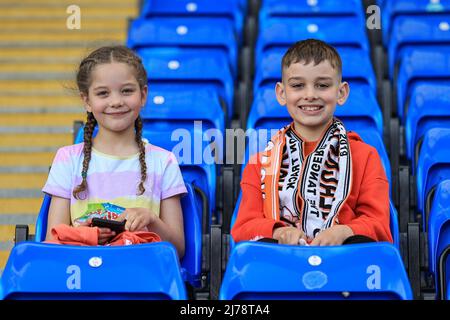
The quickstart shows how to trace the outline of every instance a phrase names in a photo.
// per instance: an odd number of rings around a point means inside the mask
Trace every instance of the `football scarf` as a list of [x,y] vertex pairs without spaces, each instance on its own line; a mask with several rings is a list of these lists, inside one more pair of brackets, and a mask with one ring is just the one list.
[[[317,233],[330,227],[339,221],[337,219],[340,208],[350,193],[352,173],[350,149],[345,128],[339,120],[335,118],[325,132],[312,153],[303,160],[303,142],[297,143],[299,159],[296,164],[299,168],[297,183],[292,199],[295,211],[300,213],[301,228],[308,238],[313,239]],[[280,178],[280,174],[283,170],[283,150],[290,147],[289,132],[294,130],[293,122],[280,130],[272,137],[264,151],[260,154],[261,170],[261,188],[264,205],[264,216],[280,221],[280,201],[279,194],[281,181],[285,178],[286,174],[282,173]]]

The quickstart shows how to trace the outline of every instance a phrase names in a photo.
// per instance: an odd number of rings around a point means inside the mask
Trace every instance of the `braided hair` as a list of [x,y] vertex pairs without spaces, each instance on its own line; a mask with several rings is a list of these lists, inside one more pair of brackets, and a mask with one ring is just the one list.
[[[81,61],[77,74],[76,80],[79,92],[87,96],[91,82],[91,74],[93,70],[97,65],[110,63],[114,62],[125,63],[134,69],[135,76],[141,90],[147,85],[147,75],[140,58],[131,50],[125,46],[105,46],[94,51]],[[88,188],[87,183],[87,174],[91,158],[92,146],[92,137],[97,121],[92,112],[87,112],[87,118],[86,125],[84,129],[84,143],[83,152],[84,156],[82,172],[82,181],[73,191],[73,195],[75,199],[80,199],[80,194],[85,192]],[[139,149],[139,158],[141,173],[141,179],[138,188],[138,195],[142,195],[145,191],[144,183],[147,177],[147,168],[145,160],[145,147],[142,138],[142,131],[143,125],[142,120],[139,115],[135,122],[135,140]]]

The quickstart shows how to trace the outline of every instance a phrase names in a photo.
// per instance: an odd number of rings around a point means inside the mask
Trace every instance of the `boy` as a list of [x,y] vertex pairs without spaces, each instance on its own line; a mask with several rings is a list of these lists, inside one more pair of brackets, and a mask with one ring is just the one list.
[[278,82],[275,89],[278,102],[287,108],[293,122],[273,136],[264,151],[256,155],[245,168],[241,182],[242,198],[237,218],[231,232],[236,242],[264,238],[274,238],[281,244],[339,245],[345,243],[371,241],[392,241],[389,225],[389,203],[388,182],[377,151],[372,147],[364,143],[356,133],[346,131],[342,123],[333,116],[337,104],[343,105],[349,94],[349,84],[342,81],[342,63],[339,55],[334,48],[319,40],[309,39],[294,44],[284,55],[282,61],[282,82]]

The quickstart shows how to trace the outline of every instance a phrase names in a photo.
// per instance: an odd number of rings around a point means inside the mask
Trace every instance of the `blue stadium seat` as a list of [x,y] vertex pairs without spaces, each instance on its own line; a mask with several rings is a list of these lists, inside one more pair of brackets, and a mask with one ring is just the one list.
[[391,79],[395,79],[395,71],[403,57],[405,49],[412,47],[426,47],[432,45],[450,45],[450,15],[431,15],[429,16],[414,16],[398,17],[395,21],[392,28],[392,35],[390,39],[388,51],[389,75]]
[[354,16],[364,20],[364,9],[360,0],[349,0],[344,7],[338,2],[331,0],[310,1],[304,0],[263,0],[260,9],[260,21],[270,17],[290,17],[294,16],[299,17],[325,16],[337,19],[347,16]]
[[2,299],[88,299],[187,299],[185,288],[179,270],[179,263],[175,248],[167,242],[129,246],[105,247],[88,247],[48,244],[33,242],[23,242],[18,244],[12,249],[1,280],[3,291]]
[[450,128],[450,110],[448,107],[450,100],[450,80],[437,82],[417,84],[412,92],[406,116],[405,132],[406,140],[406,157],[412,161],[412,172],[414,173],[418,158],[421,142],[425,133],[430,129],[435,127],[446,128]]
[[402,0],[396,0],[392,1],[377,1],[382,3],[378,4],[383,7],[381,11],[382,33],[384,46],[387,48],[391,35],[395,35],[395,31],[393,31],[393,25],[396,20],[406,16],[414,19],[418,21],[425,17],[438,16],[450,12],[450,4],[445,1],[415,0],[416,1]]
[[[358,87],[351,89],[350,96],[346,103],[342,106],[336,106],[335,116],[342,120],[348,130],[352,130],[358,132],[359,129],[372,129],[377,132],[382,136],[383,131],[382,114],[377,102],[374,96],[367,93],[366,91]],[[265,86],[257,92],[248,117],[247,129],[261,127],[271,129],[279,129],[292,121],[286,107],[280,106],[276,98],[275,91],[272,86]]]
[[[435,287],[439,293],[441,290],[439,280],[439,261],[443,256],[444,252],[450,248],[450,180],[444,180],[439,183],[434,194],[434,197],[429,215],[428,249],[429,253],[428,255],[430,271],[435,275]],[[445,272],[447,279],[441,279],[447,282],[450,280],[450,272]],[[447,262],[446,268],[449,267]]]
[[207,54],[211,51],[218,55],[223,54],[227,56],[229,60],[229,65],[235,76],[237,72],[237,44],[234,29],[226,19],[196,18],[156,18],[135,19],[132,23],[129,29],[127,42],[127,46],[135,50],[152,47],[172,47],[196,49],[201,50],[198,54]]
[[[343,70],[342,71],[343,80],[349,82],[352,91],[355,86],[363,86],[365,90],[372,90],[376,97],[376,81],[370,58],[367,52],[363,50],[355,48],[340,47],[336,49],[341,57]],[[259,87],[266,85],[275,85],[275,83],[281,80],[281,62],[287,48],[288,47],[271,50],[262,56],[261,63],[256,65],[256,71],[254,83],[254,92],[257,92]]]
[[403,125],[405,121],[406,110],[408,110],[409,98],[414,90],[415,86],[418,86],[421,82],[436,83],[438,84],[450,79],[450,46],[431,46],[416,48],[410,47],[405,49],[403,57],[401,61],[397,81],[393,86],[397,85],[396,95],[397,103],[397,110],[400,119]]
[[237,244],[231,254],[223,280],[219,298],[224,300],[239,299],[243,300],[250,299],[256,300],[265,299],[373,299],[412,299],[412,292],[399,251],[392,244],[384,243],[356,244],[352,245],[329,247],[311,247],[271,244],[255,242],[243,242]]
[[[48,212],[51,201],[51,196],[45,194],[36,223],[35,242],[29,242],[19,243],[14,247],[5,269],[2,284],[4,291],[4,298],[13,299],[128,299],[187,299],[183,280],[198,288],[201,284],[202,260],[202,213],[195,200],[195,190],[191,184],[186,183],[188,194],[180,199],[184,216],[185,254],[180,263],[174,246],[167,242],[129,246],[109,247],[87,247],[47,244],[42,243],[45,239],[47,227]],[[67,274],[65,269],[70,265],[77,265],[83,274],[82,282],[83,286],[76,290],[66,287]],[[87,262],[93,257],[101,257],[108,264],[98,269],[88,266]],[[129,273],[143,281],[131,281],[129,277],[119,277],[122,281],[110,281],[114,278],[128,268],[134,272]],[[48,272],[48,268],[52,268],[53,272]],[[44,278],[43,274],[52,275]],[[74,257],[69,262],[68,257]]]
[[199,17],[226,18],[231,22],[240,38],[241,38],[243,32],[244,14],[247,5],[245,0],[235,0],[216,2],[208,0],[177,0],[173,1],[159,0],[145,0],[142,6],[140,17],[144,18],[157,17],[169,17],[173,18],[184,17]]
[[[294,43],[302,39],[314,38],[325,41],[330,44],[337,47],[355,47],[369,52],[369,45],[367,36],[365,32],[365,24],[361,24],[361,20],[355,17],[345,17],[337,19],[320,17],[314,17],[302,19],[287,17],[285,18],[271,18],[260,22],[260,32],[257,40],[255,65],[258,66],[264,55],[269,50],[289,47]],[[348,30],[353,30],[349,34]]]
[[197,89],[216,91],[221,99],[221,104],[226,105],[226,119],[230,119],[233,114],[234,84],[231,71],[228,67],[228,60],[222,55],[214,55],[213,53],[201,54],[196,50],[182,49],[166,49],[147,48],[138,50],[138,54],[142,57],[144,66],[147,71],[150,87],[157,84],[173,90],[199,90]]
[[[427,131],[425,134],[420,152],[417,165],[416,181],[417,189],[417,210],[422,213],[427,213],[426,207],[430,205],[431,195],[434,188],[436,188],[440,181],[450,179],[450,153],[448,147],[450,144],[450,128],[434,128]],[[426,214],[422,214],[423,218],[423,228],[426,232],[428,225],[428,223]]]
[[[147,138],[151,143],[174,152],[179,162],[185,181],[195,184],[207,195],[209,201],[210,219],[215,211],[216,201],[216,183],[218,172],[215,165],[223,163],[224,149],[225,120],[216,93],[207,90],[174,92],[166,88],[160,88],[160,85],[154,85],[150,91],[146,106],[142,109],[141,114],[144,125],[143,137]],[[211,143],[215,143],[214,148]]]

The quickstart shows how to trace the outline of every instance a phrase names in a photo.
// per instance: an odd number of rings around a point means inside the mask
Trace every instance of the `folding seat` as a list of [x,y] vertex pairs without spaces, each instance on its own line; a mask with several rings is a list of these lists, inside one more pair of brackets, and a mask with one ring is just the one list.
[[217,177],[220,171],[217,169],[217,165],[223,163],[224,147],[225,119],[216,93],[202,89],[197,91],[176,91],[166,88],[162,88],[158,85],[154,85],[150,91],[146,106],[140,111],[144,126],[143,135],[151,143],[173,152],[177,158],[185,181],[191,183],[204,192],[208,200],[209,214],[211,219],[216,208],[216,193]]
[[219,297],[226,300],[237,299],[245,300],[250,299],[256,300],[265,299],[368,299],[412,299],[412,292],[399,250],[389,243],[373,243],[328,247],[284,245],[256,242],[243,242],[237,244],[231,254],[224,276]]
[[[345,17],[336,19],[325,17],[314,17],[302,19],[287,17],[283,18],[271,18],[260,22],[260,32],[257,39],[256,50],[255,65],[258,66],[266,53],[271,50],[290,47],[294,43],[303,39],[314,38],[322,40],[336,47],[349,47],[358,48],[369,52],[368,38],[365,32],[365,24],[361,24],[361,20],[356,17]],[[352,33],[347,31],[352,29]]]
[[389,74],[391,79],[396,79],[396,72],[407,51],[408,48],[426,48],[429,46],[434,46],[436,50],[440,51],[440,46],[450,46],[450,34],[449,30],[450,18],[450,14],[445,15],[430,15],[418,16],[401,16],[395,19],[392,28],[392,35],[389,42],[388,52]]
[[397,20],[406,16],[415,20],[418,21],[425,17],[438,16],[450,12],[450,4],[445,1],[418,0],[414,1],[402,0],[396,0],[392,1],[378,1],[380,6],[382,7],[381,13],[382,33],[384,46],[387,47],[391,36],[396,34],[393,26]]
[[144,48],[137,51],[143,59],[144,68],[147,70],[150,88],[157,84],[160,88],[165,87],[174,91],[181,90],[208,90],[217,92],[227,120],[231,119],[233,112],[234,88],[234,83],[230,69],[227,67],[228,61],[223,55],[201,54],[196,50],[171,48],[163,49]]
[[[352,91],[355,86],[361,86],[364,90],[371,91],[376,97],[376,83],[375,76],[369,56],[367,52],[361,49],[344,47],[340,47],[336,49],[341,57],[343,68],[342,72],[343,80],[349,82]],[[281,80],[281,64],[282,58],[288,47],[271,50],[263,56],[260,64],[256,66],[256,71],[254,83],[254,92],[256,93],[260,87],[268,85],[274,87],[276,83]]]
[[429,220],[427,214],[430,210],[432,196],[435,191],[438,184],[443,180],[450,179],[450,128],[432,128],[425,133],[417,164],[416,178],[417,194],[417,208],[419,213],[422,213],[423,219],[422,223],[424,232],[427,230]]
[[429,217],[428,248],[429,268],[431,272],[435,277],[435,287],[441,299],[448,298],[448,285],[450,278],[450,261],[448,258],[448,254],[450,250],[450,180],[443,180],[438,185],[436,189],[430,210]]
[[444,47],[431,45],[427,47],[415,48],[411,47],[404,49],[404,54],[399,69],[398,77],[394,84],[394,92],[397,105],[398,115],[403,125],[405,122],[405,117],[408,111],[410,100],[409,98],[416,87],[422,83],[439,84],[450,79],[450,46]]
[[339,19],[346,16],[353,16],[364,20],[364,11],[361,0],[351,0],[344,6],[340,5],[338,2],[330,0],[311,1],[285,0],[263,0],[261,5],[260,14],[260,21],[272,17],[290,17],[294,16],[299,17],[326,16],[335,19]]
[[450,100],[450,80],[437,82],[417,84],[411,94],[405,126],[406,146],[406,154],[408,159],[412,161],[412,172],[414,174],[419,154],[421,143],[425,134],[429,129],[437,127],[440,128],[450,128],[450,110],[448,107]]
[[190,184],[186,184],[188,195],[181,198],[184,220],[184,228],[186,243],[185,255],[180,264],[174,245],[164,242],[126,246],[83,246],[61,245],[43,243],[46,234],[48,213],[52,197],[45,194],[36,225],[36,234],[33,241],[19,242],[12,250],[1,280],[3,299],[187,299],[184,280],[195,286],[200,285],[202,253],[201,213],[195,205],[194,190]]
[[199,50],[199,54],[204,54],[225,55],[229,61],[229,65],[235,76],[237,72],[237,43],[235,33],[233,27],[227,19],[219,18],[192,18],[181,17],[177,18],[159,17],[154,17],[150,18],[142,18],[134,20],[129,28],[127,42],[127,46],[135,50],[142,48],[164,48],[171,47],[195,49]]
[[241,38],[243,30],[244,18],[244,14],[246,7],[246,1],[242,0],[234,0],[218,2],[215,2],[207,0],[177,0],[173,1],[159,0],[145,0],[142,5],[140,17],[144,18],[157,17],[168,17],[172,18],[187,17],[201,17],[224,18],[230,21],[239,37]]
[[[342,120],[348,130],[352,130],[358,132],[359,129],[372,129],[377,132],[382,136],[383,128],[381,111],[374,96],[368,94],[363,90],[356,88],[350,92],[351,96],[343,106],[336,106],[335,116]],[[256,95],[248,117],[248,122],[247,129],[254,128],[258,128],[279,129],[293,121],[292,120],[285,106],[280,106],[276,98],[274,87],[264,87]]]

